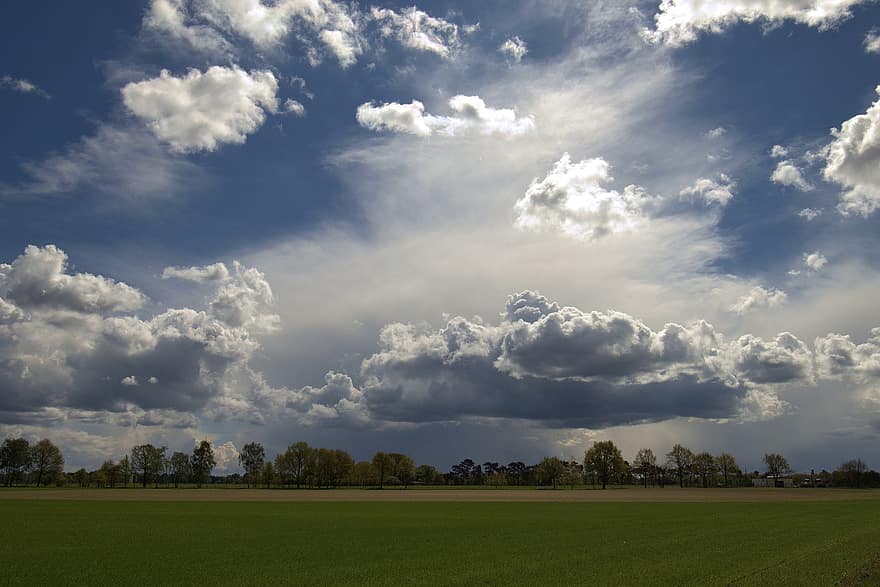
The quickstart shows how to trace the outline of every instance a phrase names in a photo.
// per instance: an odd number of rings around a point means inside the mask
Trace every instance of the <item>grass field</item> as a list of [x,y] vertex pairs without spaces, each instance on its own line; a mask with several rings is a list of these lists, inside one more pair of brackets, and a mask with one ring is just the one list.
[[[830,585],[842,579],[851,580],[880,553],[880,500],[760,503],[666,503],[414,502],[141,502],[2,499],[0,505],[0,583],[36,585],[81,584],[164,584],[453,585],[635,584],[642,585]],[[862,584],[880,584],[876,573]]]

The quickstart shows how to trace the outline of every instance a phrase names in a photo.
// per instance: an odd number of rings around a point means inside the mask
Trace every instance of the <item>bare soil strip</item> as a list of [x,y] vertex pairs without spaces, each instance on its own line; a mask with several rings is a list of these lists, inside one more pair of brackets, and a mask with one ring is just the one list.
[[184,489],[52,489],[0,489],[0,500],[36,500],[174,502],[422,502],[782,502],[880,500],[880,491],[836,489],[776,489],[754,488],[726,489],[703,489],[666,487],[662,488],[633,488],[601,490],[583,489],[568,490],[530,489],[364,489],[306,490],[222,488]]

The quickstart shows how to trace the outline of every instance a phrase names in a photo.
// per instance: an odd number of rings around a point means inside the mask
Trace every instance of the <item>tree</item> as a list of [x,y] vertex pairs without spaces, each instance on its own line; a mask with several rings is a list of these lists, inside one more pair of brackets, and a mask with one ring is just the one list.
[[667,467],[674,469],[675,474],[679,481],[681,487],[683,487],[685,475],[690,471],[694,460],[694,453],[689,449],[677,443],[667,455]]
[[643,479],[644,487],[647,488],[648,480],[653,473],[656,466],[656,458],[652,450],[648,448],[643,448],[638,451],[633,463],[636,471],[641,475]]
[[508,477],[509,479],[513,480],[515,485],[526,485],[527,467],[523,462],[518,461],[509,463],[506,468]]
[[602,486],[602,489],[606,489],[607,483],[615,477],[625,471],[625,465],[620,450],[614,444],[612,440],[604,441],[594,442],[592,447],[585,452],[585,458],[584,465],[586,470],[595,473]]
[[23,438],[6,438],[0,448],[0,468],[4,473],[7,486],[12,486],[22,475],[29,468],[31,455],[29,444],[27,440]]
[[264,448],[261,444],[254,442],[250,442],[243,446],[239,455],[239,463],[244,469],[248,485],[252,484],[256,487],[259,476],[265,462],[265,452]]
[[767,467],[768,476],[772,477],[775,485],[781,476],[790,472],[790,467],[787,461],[783,455],[774,453],[765,454],[763,460]]
[[170,459],[171,467],[171,476],[172,476],[175,488],[179,487],[179,484],[188,482],[192,476],[192,468],[189,456],[185,453],[177,451],[172,454]]
[[132,470],[130,460],[128,456],[129,455],[125,455],[119,464],[120,468],[121,480],[124,487],[128,487],[127,486],[131,480],[132,474]]
[[269,489],[275,477],[273,464],[271,461],[267,461],[264,465],[261,474],[263,483],[265,483],[266,488]]
[[103,479],[110,488],[114,488],[121,480],[121,468],[119,464],[115,463],[111,460],[107,460],[102,465],[100,471]]
[[376,473],[378,484],[380,489],[383,488],[387,473],[389,473],[390,467],[389,459],[387,454],[383,452],[376,452],[372,460],[372,466]]
[[707,488],[709,486],[709,482],[714,476],[717,469],[714,456],[707,452],[703,452],[694,456],[693,469],[696,475],[700,477],[703,488]]
[[856,487],[860,487],[861,485],[862,479],[867,469],[865,462],[860,459],[854,459],[844,463],[840,466],[840,470],[843,474],[849,486]]
[[208,481],[212,470],[216,465],[212,448],[210,442],[203,440],[194,449],[191,460],[192,466],[192,474],[199,488],[203,483]]
[[442,477],[438,470],[432,465],[423,465],[418,466],[415,471],[415,479],[420,483],[427,485],[437,484],[440,478]]
[[79,487],[86,487],[89,482],[89,473],[83,468],[81,468],[73,474],[75,480]]
[[739,468],[734,457],[727,453],[721,453],[716,459],[719,472],[723,478],[725,487],[729,487],[729,480],[730,476],[739,474]]
[[151,444],[145,444],[133,447],[131,453],[130,459],[132,470],[136,476],[140,472],[143,488],[147,486],[148,481],[153,480],[158,487],[159,474],[162,470],[165,459],[166,447],[156,447]]
[[557,482],[564,473],[565,471],[565,466],[559,458],[555,457],[545,457],[538,466],[538,474],[542,482],[551,484],[555,490]]
[[415,477],[415,464],[412,458],[406,455],[398,453],[389,453],[387,456],[390,467],[390,473],[399,480],[402,485],[406,488],[412,482]]
[[363,487],[368,487],[366,486],[377,484],[376,475],[372,463],[365,461],[361,461],[354,464],[351,476],[353,484]]
[[42,439],[30,448],[30,460],[32,469],[36,476],[36,484],[39,485],[55,482],[63,472],[64,460],[60,449],[47,439]]

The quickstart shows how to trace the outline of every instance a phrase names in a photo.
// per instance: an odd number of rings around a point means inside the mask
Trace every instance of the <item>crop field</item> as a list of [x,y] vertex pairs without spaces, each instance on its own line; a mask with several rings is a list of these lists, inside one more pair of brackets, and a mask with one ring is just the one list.
[[[47,490],[42,495],[61,499],[31,499],[36,492],[0,491],[0,584],[23,585],[98,584],[165,584],[456,585],[632,584],[645,585],[818,585],[879,583],[877,556],[880,551],[880,501],[870,492],[851,492],[852,499],[838,499],[848,493],[825,492],[834,499],[823,501],[760,500],[700,501],[570,501],[574,494],[638,494],[636,490],[531,492],[570,496],[556,501],[521,500],[525,492],[507,492],[508,501],[455,501],[455,496],[480,492],[444,492],[450,499],[444,501],[412,500],[420,491],[358,492],[348,494],[382,494],[391,501],[252,501],[236,499],[237,490],[165,490],[165,501],[141,501],[153,493],[137,490],[73,492]],[[83,499],[85,495],[133,495],[142,499]],[[274,492],[269,494],[309,496],[324,492]]]

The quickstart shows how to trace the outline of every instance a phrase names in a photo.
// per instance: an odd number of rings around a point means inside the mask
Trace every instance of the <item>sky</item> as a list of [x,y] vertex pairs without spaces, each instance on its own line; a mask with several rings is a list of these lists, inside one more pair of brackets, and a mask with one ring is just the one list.
[[580,457],[594,440],[612,439],[629,459],[643,446],[663,455],[677,442],[698,451],[731,452],[746,470],[759,469],[764,452],[782,452],[796,470],[829,469],[857,456],[880,468],[880,4],[861,0],[701,0],[366,3],[317,0],[146,0],[93,11],[68,2],[42,0],[8,7],[0,30],[0,436],[49,437],[63,449],[68,468],[95,467],[146,442],[188,452],[202,438],[214,443],[219,472],[237,471],[237,448],[256,439],[273,455],[297,441],[347,450],[359,460],[386,449],[444,469],[461,460],[535,462],[545,456]]

